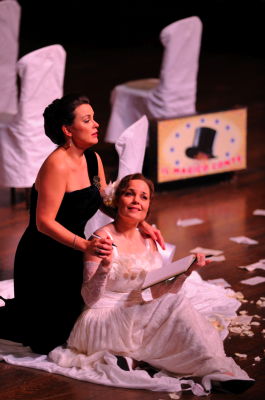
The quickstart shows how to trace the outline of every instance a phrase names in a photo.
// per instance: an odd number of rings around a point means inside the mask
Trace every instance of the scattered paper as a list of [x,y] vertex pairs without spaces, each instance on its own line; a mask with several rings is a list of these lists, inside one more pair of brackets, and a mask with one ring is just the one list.
[[172,399],[178,400],[179,398],[180,400],[180,396],[178,394],[174,393],[169,393],[169,397]]
[[239,236],[237,237],[230,237],[230,240],[235,242],[238,243],[248,244],[251,245],[258,244],[258,241],[249,238],[244,236]]
[[178,219],[176,225],[179,226],[185,227],[199,224],[203,223],[204,221],[198,218],[191,218],[189,219]]
[[238,334],[241,336],[245,336],[250,337],[254,336],[254,332],[251,330],[251,326],[252,322],[251,321],[253,317],[245,314],[236,317],[231,320],[228,328],[230,333]]
[[265,259],[262,259],[258,261],[259,262],[254,263],[244,266],[240,266],[237,268],[244,269],[245,269],[249,271],[254,271],[256,269],[260,269],[265,270]]
[[244,280],[240,281],[240,283],[251,285],[255,285],[260,283],[265,282],[265,277],[257,276]]
[[256,209],[253,213],[253,215],[260,215],[265,216],[265,209]]
[[189,251],[192,253],[201,253],[206,255],[210,255],[217,256],[221,255],[224,252],[221,250],[217,250],[209,249],[201,247],[197,247]]
[[262,308],[265,307],[265,301],[260,299],[256,301],[257,306],[262,307]]
[[219,255],[221,256],[213,256],[208,259],[215,262],[219,262],[227,260],[226,259],[224,255]]
[[218,279],[207,280],[208,283],[223,287],[224,288],[231,287],[231,285],[226,281],[222,278],[218,278]]
[[235,353],[234,353],[236,356],[242,359],[247,359],[247,354]]
[[231,320],[231,323],[234,325],[249,325],[251,323],[253,316],[245,314],[243,314],[238,316],[237,316]]

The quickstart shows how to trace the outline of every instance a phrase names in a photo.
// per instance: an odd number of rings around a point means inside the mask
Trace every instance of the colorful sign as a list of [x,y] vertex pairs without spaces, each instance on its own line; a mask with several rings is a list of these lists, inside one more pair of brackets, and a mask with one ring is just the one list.
[[157,183],[167,182],[212,174],[244,169],[246,168],[247,109],[245,108],[213,113],[201,114],[169,120],[158,121],[157,126]]

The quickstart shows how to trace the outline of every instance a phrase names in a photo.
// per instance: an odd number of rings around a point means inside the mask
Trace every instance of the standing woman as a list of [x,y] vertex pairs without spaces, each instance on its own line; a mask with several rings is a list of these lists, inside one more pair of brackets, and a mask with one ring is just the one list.
[[[100,184],[103,189],[106,185],[104,171],[100,157],[89,148],[98,143],[98,131],[99,125],[94,119],[94,113],[87,97],[76,95],[68,95],[54,101],[44,110],[44,119],[45,133],[58,147],[43,163],[32,188],[29,224],[20,241],[16,252],[14,270],[15,305],[18,312],[19,323],[18,330],[21,335],[22,343],[31,347],[34,352],[45,354],[57,344],[64,342],[82,308],[83,304],[80,294],[80,286],[82,281],[83,251],[93,251],[96,240],[86,241],[84,234],[85,223],[94,215],[101,205]],[[97,244],[107,249],[111,250],[108,244]]]
[[[101,192],[106,186],[105,176],[102,162],[98,154],[89,149],[98,142],[98,131],[99,125],[94,119],[94,112],[86,96],[71,94],[53,101],[44,111],[44,119],[45,133],[58,147],[50,154],[41,167],[31,193],[30,222],[20,241],[15,255],[14,278],[15,299],[12,305],[16,314],[6,318],[1,328],[0,337],[18,341],[31,347],[34,352],[46,354],[55,347],[64,343],[84,305],[81,292],[84,252],[93,254],[98,251],[107,256],[112,249],[110,240],[100,239],[86,240],[84,233],[86,223],[102,205]],[[151,233],[160,236],[159,232]],[[3,326],[7,332],[3,332]]]

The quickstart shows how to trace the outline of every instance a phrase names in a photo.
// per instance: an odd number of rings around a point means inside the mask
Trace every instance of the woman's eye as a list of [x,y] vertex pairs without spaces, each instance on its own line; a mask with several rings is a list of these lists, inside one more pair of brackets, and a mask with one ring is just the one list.
[[132,195],[132,192],[125,192],[125,196],[128,196]]

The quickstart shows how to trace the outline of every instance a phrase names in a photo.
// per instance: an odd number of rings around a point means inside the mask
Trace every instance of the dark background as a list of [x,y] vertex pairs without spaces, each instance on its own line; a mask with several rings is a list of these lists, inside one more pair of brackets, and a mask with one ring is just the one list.
[[100,124],[100,142],[95,148],[101,156],[108,171],[116,171],[118,159],[114,147],[104,142],[104,136],[111,112],[110,95],[112,90],[116,85],[132,80],[159,77],[163,49],[159,39],[159,33],[167,25],[177,20],[195,15],[200,17],[203,27],[197,86],[196,110],[200,113],[219,111],[236,107],[248,107],[249,132],[251,123],[256,123],[256,115],[253,110],[259,110],[260,120],[264,120],[265,88],[265,44],[265,0],[198,0],[194,1],[164,0],[123,0],[119,1],[83,0],[49,0],[43,1],[18,0],[21,6],[21,16],[19,57],[44,46],[57,43],[62,45],[67,53],[64,84],[64,94],[79,91],[89,96],[97,120]]
[[83,0],[50,0],[42,1],[18,0],[22,7],[21,34],[22,45],[20,56],[36,47],[57,42],[67,47],[68,44],[82,44],[86,43],[88,48],[110,48],[129,47],[149,45],[159,45],[158,34],[163,27],[176,20],[194,15],[199,16],[203,23],[203,50],[210,52],[239,52],[255,56],[264,56],[264,47],[265,30],[264,26],[265,0],[203,0],[192,1],[166,0],[157,1],[147,0],[95,1]]

